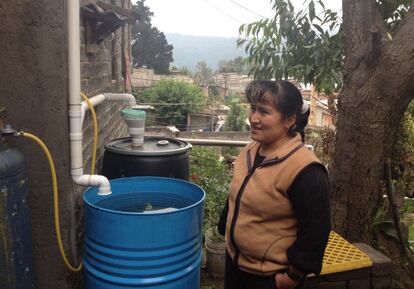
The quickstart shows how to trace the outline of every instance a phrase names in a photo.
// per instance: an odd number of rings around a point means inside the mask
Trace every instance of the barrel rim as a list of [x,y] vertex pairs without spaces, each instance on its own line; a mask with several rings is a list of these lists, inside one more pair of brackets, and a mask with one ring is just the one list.
[[160,215],[171,214],[191,209],[201,204],[205,200],[206,194],[203,188],[192,182],[180,179],[164,177],[150,176],[134,176],[136,177],[118,178],[110,180],[110,184],[125,181],[125,179],[131,180],[134,179],[146,179],[151,180],[149,179],[168,181],[175,181],[188,184],[193,186],[197,188],[202,192],[202,196],[200,200],[190,205],[173,211],[157,213],[152,214],[137,212],[127,212],[115,210],[108,209],[100,207],[92,203],[87,199],[86,195],[94,193],[97,194],[99,188],[95,187],[88,187],[83,194],[83,201],[89,206],[94,209],[104,212],[113,214],[130,215],[138,216],[143,217],[151,217]]
[[124,155],[141,156],[158,156],[175,155],[185,153],[191,149],[191,144],[185,141],[175,138],[160,136],[144,136],[144,143],[146,139],[150,140],[151,139],[155,139],[172,141],[176,143],[182,144],[184,146],[169,150],[151,151],[129,150],[123,150],[119,148],[113,146],[113,144],[125,141],[131,141],[131,137],[125,137],[114,139],[110,141],[104,145],[105,150],[111,152]]

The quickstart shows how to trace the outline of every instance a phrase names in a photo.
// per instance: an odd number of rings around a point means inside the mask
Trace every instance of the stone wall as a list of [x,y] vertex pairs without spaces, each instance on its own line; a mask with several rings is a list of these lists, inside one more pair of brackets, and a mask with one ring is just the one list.
[[[70,158],[68,108],[68,75],[67,52],[66,0],[14,0],[0,3],[0,14],[2,18],[0,28],[0,63],[2,70],[0,77],[0,106],[6,107],[8,114],[6,122],[11,124],[17,129],[33,133],[42,139],[51,151],[55,164],[58,178],[61,227],[66,254],[72,262],[78,264],[80,260],[79,253],[81,249],[82,219],[81,193],[85,189],[72,183],[70,175]],[[9,139],[11,145],[20,149],[26,157],[28,169],[29,199],[32,220],[34,267],[37,289],[47,289],[51,288],[70,289],[81,288],[82,273],[71,273],[64,265],[58,250],[55,233],[52,190],[50,173],[47,161],[40,148],[28,139]],[[82,91],[90,96],[106,92],[119,92],[125,90],[124,67],[126,61],[120,57],[130,50],[124,45],[128,42],[129,27],[119,29],[113,36],[104,40],[95,54],[85,54],[84,29],[82,23],[81,32],[81,55]],[[97,107],[99,131],[99,160],[103,153],[102,145],[109,140],[126,134],[126,128],[118,116],[121,105],[114,103],[106,103]],[[92,136],[90,113],[87,111],[84,123],[84,153],[85,173],[89,173],[90,167]],[[105,2],[126,7],[130,5],[130,0],[106,0]]]
[[157,81],[164,80],[173,80],[191,84],[195,81],[190,77],[185,75],[175,74],[167,75],[163,75],[155,74],[153,69],[143,68],[135,68],[132,74],[131,78],[132,82],[132,86],[137,90],[142,90],[146,88],[152,87]]

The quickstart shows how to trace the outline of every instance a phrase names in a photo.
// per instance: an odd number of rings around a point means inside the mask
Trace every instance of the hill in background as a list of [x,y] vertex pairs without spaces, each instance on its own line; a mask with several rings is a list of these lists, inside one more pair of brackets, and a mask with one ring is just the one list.
[[196,64],[201,61],[205,61],[209,67],[213,69],[213,71],[218,69],[218,64],[220,60],[231,60],[239,56],[246,57],[246,55],[243,48],[236,48],[236,42],[237,38],[212,37],[204,36],[199,36],[185,35],[174,33],[165,33],[168,43],[174,45],[173,54],[174,62],[171,64],[179,68],[186,66],[185,67],[194,72],[196,68]]

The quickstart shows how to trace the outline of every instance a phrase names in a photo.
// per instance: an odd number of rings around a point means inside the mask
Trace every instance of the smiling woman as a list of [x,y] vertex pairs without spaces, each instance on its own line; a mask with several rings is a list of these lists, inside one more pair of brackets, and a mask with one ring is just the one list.
[[[296,134],[294,130],[299,128],[293,126],[301,116],[301,110],[303,103],[301,94],[296,87],[288,82],[279,82],[280,88],[270,81],[262,82],[262,85],[258,85],[258,82],[253,82],[248,86],[246,95],[251,106],[249,118],[252,127],[251,134],[252,139],[261,143],[261,152],[265,154],[267,151],[271,152],[274,147],[280,146],[280,143],[287,139],[288,136],[293,136]],[[282,95],[283,93],[288,94],[291,98],[275,97],[272,95]]]
[[330,228],[328,189],[329,183],[326,169],[311,151],[303,145],[304,130],[309,114],[309,107],[305,105],[298,89],[288,81],[254,81],[246,88],[246,95],[252,109],[249,117],[252,127],[251,136],[253,141],[244,148],[236,159],[228,200],[220,219],[219,228],[220,233],[225,234],[227,253],[225,283],[225,289],[242,289],[246,288],[269,289],[279,288],[290,289],[303,282],[309,272],[317,274],[321,271],[323,254],[327,244]]

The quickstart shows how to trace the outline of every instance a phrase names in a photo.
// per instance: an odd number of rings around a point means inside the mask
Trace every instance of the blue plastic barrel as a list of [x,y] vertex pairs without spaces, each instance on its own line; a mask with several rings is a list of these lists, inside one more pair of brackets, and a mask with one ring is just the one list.
[[108,196],[101,196],[97,194],[97,188],[90,188],[84,193],[85,211],[85,246],[84,250],[85,280],[87,289],[127,289],[137,288],[168,289],[199,289],[200,285],[201,244],[202,234],[203,209],[205,193],[203,189],[189,182],[177,179],[157,177],[134,177],[111,180],[112,194]]

